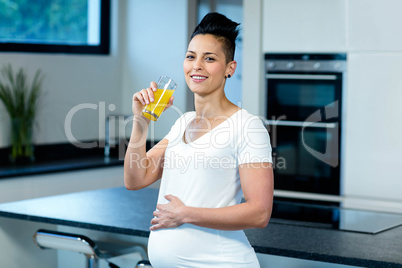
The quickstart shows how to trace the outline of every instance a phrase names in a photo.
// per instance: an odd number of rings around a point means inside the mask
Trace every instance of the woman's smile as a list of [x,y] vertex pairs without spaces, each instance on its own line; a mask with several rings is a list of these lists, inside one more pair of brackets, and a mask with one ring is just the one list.
[[208,77],[207,76],[197,75],[193,75],[189,76],[191,77],[193,82],[198,83],[204,82]]

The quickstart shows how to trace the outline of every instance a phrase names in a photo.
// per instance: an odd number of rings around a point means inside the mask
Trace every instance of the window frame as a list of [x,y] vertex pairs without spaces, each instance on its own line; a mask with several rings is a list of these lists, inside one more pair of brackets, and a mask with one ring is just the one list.
[[111,0],[101,0],[100,29],[100,44],[95,46],[91,45],[78,45],[56,44],[21,43],[5,42],[0,42],[0,52],[24,52],[47,53],[56,53],[79,54],[101,54],[106,55],[110,54],[110,34]]

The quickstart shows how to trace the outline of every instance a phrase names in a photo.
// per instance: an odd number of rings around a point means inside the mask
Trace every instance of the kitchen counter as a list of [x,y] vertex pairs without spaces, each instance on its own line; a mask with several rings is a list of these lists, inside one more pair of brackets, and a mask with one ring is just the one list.
[[[104,157],[104,147],[99,147],[88,149],[84,149],[70,143],[60,143],[62,144],[39,145],[35,147],[35,161],[31,163],[15,164],[11,164],[8,158],[9,152],[9,148],[4,149],[0,149],[0,179],[5,178],[32,175],[47,173],[67,171],[94,168],[115,166],[124,164],[124,152],[126,151],[120,153],[119,150],[125,149],[125,145],[116,145],[110,148],[110,157]],[[146,140],[146,147],[147,150],[153,147],[158,141]]]
[[[113,188],[68,194],[0,204],[0,216],[30,221],[77,227],[108,232],[147,237],[149,233],[150,220],[156,205],[158,190],[149,188],[138,191],[129,191],[124,188]],[[250,229],[245,232],[256,252],[260,253],[327,262],[366,267],[402,267],[402,226],[397,227],[374,235],[368,234],[313,227],[282,224],[272,222],[264,229]]]
[[22,165],[16,165],[0,166],[0,179],[12,177],[32,175],[48,173],[66,171],[85,169],[94,168],[115,166],[118,165],[123,165],[124,161],[120,160],[116,157],[105,158],[102,154],[101,156],[96,156],[80,157],[64,159],[43,161],[34,163],[30,163]]
[[301,226],[287,225],[271,223],[266,229],[260,229],[247,230],[246,234],[250,242],[253,246],[256,252],[275,255],[326,262],[365,267],[402,267],[402,226],[374,235],[360,233]]

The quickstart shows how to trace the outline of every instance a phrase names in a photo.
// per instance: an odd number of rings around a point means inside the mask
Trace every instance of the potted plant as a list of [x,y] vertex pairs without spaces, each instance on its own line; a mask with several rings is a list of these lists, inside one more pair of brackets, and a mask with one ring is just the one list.
[[34,162],[34,147],[32,142],[34,122],[37,114],[39,100],[42,90],[42,85],[43,77],[40,70],[37,71],[34,77],[32,84],[28,85],[26,74],[22,68],[14,75],[11,64],[2,67],[0,79],[0,99],[3,103],[10,118],[11,126],[11,150],[10,159],[12,163],[29,162]]

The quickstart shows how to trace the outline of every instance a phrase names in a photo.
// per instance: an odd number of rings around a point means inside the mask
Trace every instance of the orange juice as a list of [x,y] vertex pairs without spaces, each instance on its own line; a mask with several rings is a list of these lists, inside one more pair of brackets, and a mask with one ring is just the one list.
[[175,90],[171,89],[157,89],[154,93],[154,102],[150,103],[151,104],[146,105],[143,111],[143,115],[147,118],[151,120],[156,121],[160,116],[164,110],[173,94]]

